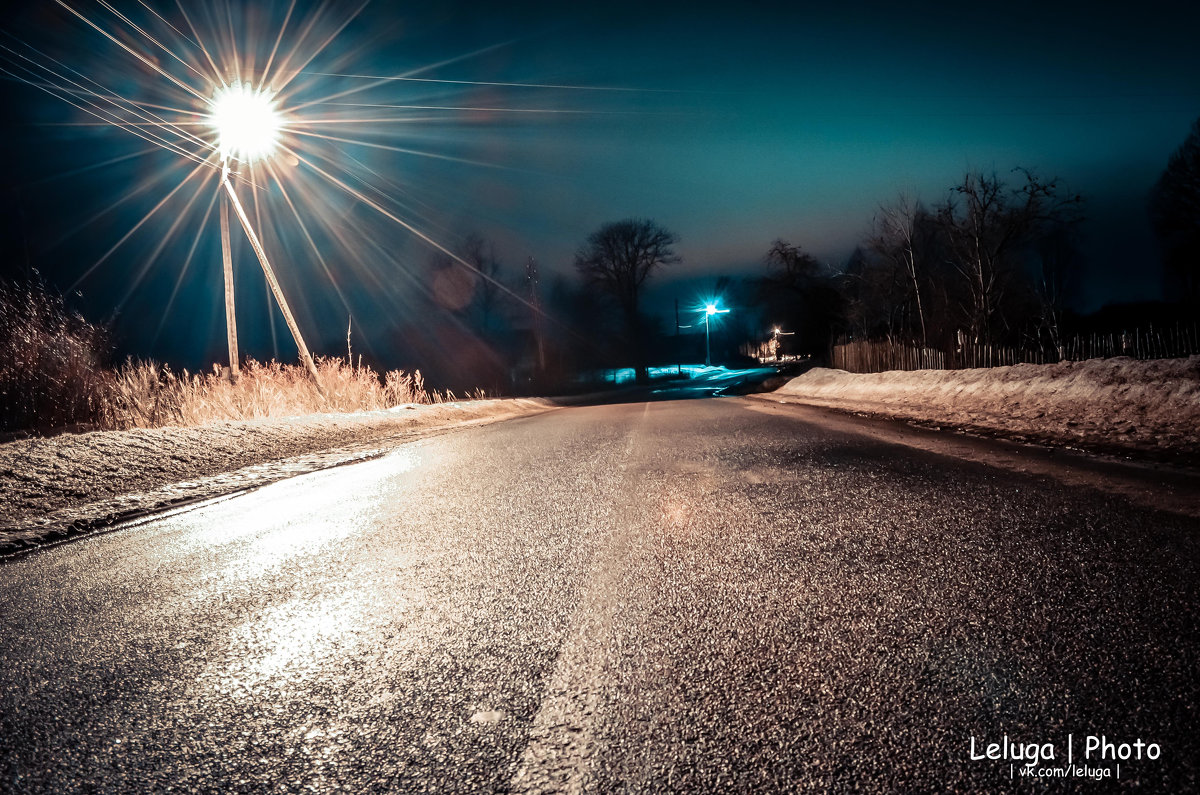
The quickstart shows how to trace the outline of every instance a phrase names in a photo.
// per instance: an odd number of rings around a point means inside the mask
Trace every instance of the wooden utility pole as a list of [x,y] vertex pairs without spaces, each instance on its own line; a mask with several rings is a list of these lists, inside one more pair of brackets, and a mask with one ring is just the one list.
[[270,265],[263,247],[249,220],[229,178],[229,170],[227,163],[223,166],[222,181],[234,210],[239,219],[264,272],[268,283],[296,344],[302,360],[317,386],[318,391],[322,391],[315,365],[273,270]]
[[235,297],[228,210],[228,196],[221,194],[220,221],[224,284],[230,380],[236,383],[240,374],[235,309]]

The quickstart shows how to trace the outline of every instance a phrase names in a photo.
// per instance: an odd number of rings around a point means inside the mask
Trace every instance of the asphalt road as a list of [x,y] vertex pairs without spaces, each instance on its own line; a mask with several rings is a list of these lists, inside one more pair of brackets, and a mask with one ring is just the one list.
[[290,479],[235,498],[0,563],[0,789],[20,792],[143,791],[751,791],[1106,790],[1111,783],[1079,778],[1026,781],[1009,760],[971,759],[990,743],[1052,743],[1057,766],[1065,766],[1069,733],[1077,767],[1088,735],[1157,745],[1159,758],[1120,761],[1120,783],[1154,792],[1198,789],[1198,521],[1089,488],[891,443],[812,413],[731,398],[572,408],[406,444],[382,459]]

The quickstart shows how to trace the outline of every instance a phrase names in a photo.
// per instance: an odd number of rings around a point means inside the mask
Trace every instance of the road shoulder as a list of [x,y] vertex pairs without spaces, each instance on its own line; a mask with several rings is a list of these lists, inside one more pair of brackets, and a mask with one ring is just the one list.
[[0,493],[4,494],[4,515],[0,519],[0,557],[111,528],[138,518],[254,488],[297,475],[378,457],[400,444],[433,435],[541,413],[556,408],[545,400],[515,399],[399,407],[388,411],[223,423],[189,428],[165,428],[64,435],[15,441],[0,445]]
[[768,393],[741,398],[748,409],[868,437],[883,443],[896,444],[1026,474],[1052,478],[1066,485],[1095,488],[1108,493],[1121,495],[1137,505],[1192,517],[1200,517],[1200,469],[1154,461],[1140,461],[1058,446],[1033,444],[1005,439],[972,435],[962,429],[920,426],[902,418],[863,414]]

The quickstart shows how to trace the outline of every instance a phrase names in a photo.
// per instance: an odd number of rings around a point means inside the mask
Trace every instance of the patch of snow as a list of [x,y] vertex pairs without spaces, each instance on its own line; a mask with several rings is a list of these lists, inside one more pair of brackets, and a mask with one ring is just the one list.
[[0,554],[28,548],[133,515],[151,512],[182,503],[212,498],[306,472],[379,456],[397,443],[434,432],[534,414],[554,408],[549,402],[533,398],[424,405],[413,404],[377,411],[213,423],[201,426],[107,431],[24,439],[0,444]]
[[1140,361],[1125,357],[1041,365],[1026,364],[984,369],[903,371],[863,374],[817,368],[791,380],[775,392],[758,397],[789,400],[973,430],[989,431],[1045,443],[1072,445],[1114,451],[1167,452],[1189,456],[1200,455],[1200,355],[1188,358]]
[[[650,379],[657,379],[685,375],[690,378],[727,376],[760,371],[756,369],[746,370],[732,370],[720,365],[682,364],[657,367],[648,367],[647,372]],[[585,374],[576,379],[581,382],[604,382],[619,385],[635,383],[635,368],[627,367],[596,371]]]

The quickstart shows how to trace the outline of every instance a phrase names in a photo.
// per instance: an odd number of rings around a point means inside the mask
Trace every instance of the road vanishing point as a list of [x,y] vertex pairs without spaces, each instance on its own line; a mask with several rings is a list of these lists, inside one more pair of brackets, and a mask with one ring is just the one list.
[[[1086,768],[1110,770],[1124,786],[1157,792],[1197,791],[1200,759],[1198,632],[1200,519],[1177,507],[1196,493],[1093,471],[1075,460],[763,400],[731,398],[574,407],[401,444],[379,459],[312,474],[0,562],[0,792],[748,792],[1103,791],[1114,784],[1086,778]],[[985,758],[987,744],[1052,751],[1039,765],[1067,765],[1068,744],[1081,774],[1024,783],[1025,760]],[[1156,745],[1158,759],[1083,760],[1085,737]]]

